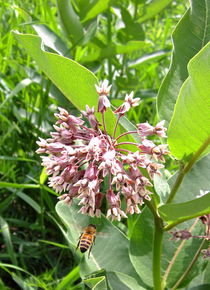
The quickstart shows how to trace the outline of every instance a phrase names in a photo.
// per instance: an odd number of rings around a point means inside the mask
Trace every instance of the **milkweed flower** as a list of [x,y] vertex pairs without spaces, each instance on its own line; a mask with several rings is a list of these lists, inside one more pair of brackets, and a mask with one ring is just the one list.
[[[111,88],[107,81],[103,81],[100,85],[96,85],[96,90],[99,96],[98,105],[98,111],[102,116],[102,125],[95,115],[95,109],[86,105],[86,110],[82,111],[82,115],[77,117],[72,115],[66,110],[62,108],[58,108],[58,113],[55,114],[57,121],[54,127],[54,132],[50,133],[51,137],[47,139],[40,138],[37,142],[39,147],[36,152],[41,155],[42,163],[49,177],[49,186],[53,188],[56,192],[60,194],[59,199],[64,200],[67,204],[71,205],[74,198],[79,198],[80,213],[92,216],[100,217],[102,212],[105,212],[107,217],[118,221],[122,218],[126,218],[128,214],[141,213],[140,208],[144,201],[151,199],[152,180],[155,174],[161,175],[160,169],[163,168],[164,156],[169,153],[165,145],[156,145],[155,142],[146,139],[147,136],[155,135],[165,137],[166,128],[163,127],[163,122],[159,123],[154,127],[147,123],[139,124],[136,131],[129,132],[125,132],[115,137],[119,120],[130,108],[139,105],[140,98],[134,98],[133,92],[126,96],[123,104],[113,112],[117,115],[115,126],[114,124],[111,134],[107,133],[105,121],[105,111],[110,108],[110,103],[108,98]],[[140,142],[136,143],[127,138],[129,134],[139,134]],[[89,126],[84,122],[83,117],[88,121]],[[127,146],[128,145],[135,149],[131,151]],[[108,204],[105,210],[105,204]],[[122,203],[123,198],[125,202]]]

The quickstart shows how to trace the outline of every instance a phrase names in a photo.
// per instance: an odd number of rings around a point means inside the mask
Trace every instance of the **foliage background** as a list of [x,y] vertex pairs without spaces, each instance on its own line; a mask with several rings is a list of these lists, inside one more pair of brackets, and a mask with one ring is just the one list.
[[[46,177],[40,165],[40,158],[34,153],[37,147],[36,142],[38,136],[44,137],[48,136],[54,122],[54,113],[59,105],[77,114],[77,110],[38,68],[33,60],[17,42],[11,30],[16,30],[33,34],[37,33],[43,39],[51,41],[52,37],[56,37],[56,47],[57,51],[77,61],[95,73],[99,80],[107,78],[113,84],[112,95],[112,104],[118,106],[122,101],[124,95],[132,90],[143,100],[140,106],[128,113],[128,119],[136,123],[148,121],[153,124],[157,121],[156,106],[157,92],[169,66],[172,48],[171,33],[188,6],[188,2],[179,0],[173,1],[158,1],[166,4],[159,12],[157,6],[153,14],[148,15],[148,19],[144,18],[143,8],[146,1],[111,1],[112,10],[108,9],[108,1],[95,1],[91,2],[105,5],[89,18],[92,7],[90,1],[86,1],[90,5],[84,5],[84,1],[72,1],[76,14],[72,13],[76,24],[78,20],[77,13],[82,23],[75,26],[75,31],[70,30],[68,21],[72,12],[67,1],[15,1],[3,1],[0,10],[1,20],[0,27],[1,36],[0,51],[0,95],[1,99],[0,110],[0,128],[1,132],[0,147],[0,177],[1,251],[0,255],[2,267],[0,285],[2,289],[58,289],[82,289],[86,287],[81,280],[78,263],[78,257],[74,254],[74,250],[70,251],[62,231],[62,225],[55,211],[56,199],[56,194],[45,185]],[[135,216],[122,223],[115,224],[129,236],[136,220]],[[167,167],[172,174],[177,168],[177,164],[168,162]],[[130,4],[134,7],[132,20],[127,8]],[[84,36],[81,31],[80,25],[86,28],[88,32]]]

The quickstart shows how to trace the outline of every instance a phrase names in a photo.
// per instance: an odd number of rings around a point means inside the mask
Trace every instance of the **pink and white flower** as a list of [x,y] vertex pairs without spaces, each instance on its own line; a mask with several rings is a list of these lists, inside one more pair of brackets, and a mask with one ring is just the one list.
[[[46,169],[46,171],[49,176],[49,185],[58,193],[62,195],[58,198],[71,205],[74,198],[80,199],[80,213],[92,216],[100,217],[102,212],[102,202],[105,196],[109,207],[105,211],[107,216],[113,220],[119,220],[127,217],[126,213],[140,213],[140,206],[144,203],[145,199],[150,200],[151,192],[147,189],[152,186],[152,180],[155,174],[161,174],[159,170],[165,166],[161,164],[156,163],[156,160],[164,161],[163,155],[169,154],[165,145],[157,145],[151,141],[143,138],[139,144],[135,143],[130,143],[136,147],[134,151],[127,150],[122,146],[127,143],[117,141],[124,135],[133,133],[128,132],[115,138],[116,129],[119,119],[132,107],[139,105],[139,98],[133,98],[133,93],[126,95],[124,103],[114,113],[119,115],[113,130],[113,134],[108,134],[106,129],[104,112],[111,106],[107,96],[110,92],[111,87],[106,80],[96,87],[99,98],[98,112],[102,113],[102,125],[100,124],[95,115],[94,107],[91,108],[86,104],[86,111],[81,113],[89,121],[90,127],[86,125],[81,116],[77,117],[69,114],[65,109],[59,108],[59,113],[55,114],[57,121],[50,138],[46,139],[41,138],[37,141],[38,147],[37,153],[42,155],[42,164]],[[160,122],[154,127],[146,123],[138,125],[138,133],[144,137],[151,135],[151,133],[156,134],[162,137],[165,133],[164,123]],[[150,178],[142,175],[146,168]],[[125,208],[122,206],[121,199],[125,200]]]

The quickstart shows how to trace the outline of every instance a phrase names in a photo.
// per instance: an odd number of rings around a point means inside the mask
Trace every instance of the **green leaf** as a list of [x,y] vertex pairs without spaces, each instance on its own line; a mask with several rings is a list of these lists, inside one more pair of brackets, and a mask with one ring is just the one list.
[[137,68],[138,66],[141,67],[141,65],[152,61],[153,62],[158,61],[164,57],[169,54],[170,51],[166,49],[158,51],[148,54],[144,55],[134,60],[128,62],[128,66],[132,68]]
[[130,258],[133,265],[139,275],[145,284],[146,285],[145,289],[153,286],[152,269],[152,258],[153,240],[153,236],[154,226],[153,217],[149,209],[146,207],[143,211],[139,216],[137,221],[133,229],[132,234],[130,240]]
[[4,100],[0,105],[0,109],[2,109],[3,105],[4,107],[5,105],[8,101],[11,101],[13,97],[17,95],[21,90],[28,86],[32,83],[34,82],[31,79],[27,78],[25,79],[24,79],[18,83],[12,91],[8,94]]
[[71,288],[69,287],[75,283],[73,282],[75,282],[80,278],[79,271],[79,266],[76,266],[74,269],[69,272],[66,276],[62,278],[61,282],[59,283],[55,289],[56,290],[63,290],[67,289],[67,287]]
[[[45,72],[45,73],[59,89],[74,105],[74,106],[80,110],[85,110],[85,106],[87,103],[90,107],[94,106],[97,107],[98,101],[98,95],[95,89],[95,84],[97,84],[97,79],[95,75],[84,67],[76,62],[65,57],[44,51],[43,48],[41,50],[41,40],[38,36],[26,34],[21,34],[16,31],[15,35],[18,40],[24,47],[27,51],[35,60],[39,66],[41,70]],[[113,125],[117,119],[112,112],[108,110],[105,117],[106,121],[107,127],[108,132],[113,133]],[[100,115],[98,114],[99,119],[100,121]]]
[[194,279],[191,282],[188,287],[190,290],[193,289],[191,290],[199,289],[199,287],[204,287],[204,289],[210,289],[205,287],[209,286],[208,287],[210,286],[210,274],[209,276],[210,270],[210,263],[206,262],[208,263],[205,268],[203,272]]
[[13,269],[17,271],[20,271],[26,273],[30,277],[36,281],[37,285],[46,290],[47,290],[44,283],[43,282],[42,280],[40,283],[39,279],[35,278],[37,277],[35,276],[29,272],[22,268],[18,266],[10,264],[4,263],[0,263],[0,267],[9,273],[10,275],[20,279],[18,282],[20,282],[20,280],[23,284],[24,282],[24,280],[16,275],[15,273],[10,271],[9,269]]
[[129,41],[124,45],[119,45],[113,44],[108,47],[102,48],[102,49],[98,47],[94,47],[94,49],[92,53],[85,56],[82,59],[83,62],[92,62],[98,60],[100,60],[106,58],[114,57],[115,55],[122,54],[128,54],[141,49],[142,48],[148,47],[150,45],[148,42],[144,41]]
[[67,229],[67,237],[69,244],[76,246],[81,233],[86,226],[91,223],[96,225],[98,233],[95,244],[92,249],[89,259],[86,254],[84,255],[80,265],[81,271],[81,275],[84,276],[88,275],[95,271],[106,269],[106,271],[115,271],[124,273],[132,277],[138,281],[141,281],[137,274],[130,261],[128,251],[129,242],[125,235],[121,232],[104,217],[100,218],[102,219],[92,218],[78,213],[79,208],[75,203],[71,207],[62,201],[57,203],[56,208],[58,214],[64,223]]
[[168,225],[172,224],[178,224],[190,219],[201,216],[206,214],[210,214],[210,193],[207,194],[201,197],[191,201],[183,203],[171,204],[165,204],[167,205],[160,206],[158,210],[161,217],[164,221],[168,223]]
[[191,0],[190,3],[190,7],[176,27],[173,34],[173,42],[174,44],[172,60],[170,68],[163,82],[159,91],[158,98],[158,111],[160,119],[165,119],[169,124],[173,112],[175,103],[179,93],[181,86],[188,76],[187,65],[190,59],[203,47],[210,39],[210,19],[209,15],[210,7],[210,0]]
[[22,192],[17,192],[16,195],[26,202],[29,205],[36,211],[37,211],[37,213],[41,214],[41,208],[37,202],[35,201],[29,196]]
[[[92,1],[91,6],[88,10],[83,20],[82,19],[82,23],[83,23],[89,20],[94,18],[100,13],[101,13],[107,9],[108,9],[110,0],[98,0],[96,1]],[[89,4],[88,2],[87,4]]]
[[205,284],[197,286],[190,288],[188,289],[190,290],[209,290],[210,288],[210,284]]
[[11,236],[8,224],[0,215],[0,225],[1,231],[3,235],[4,241],[6,245],[7,251],[11,261],[14,265],[17,265],[17,262],[16,253],[15,253],[11,238]]
[[8,188],[12,187],[10,188],[39,188],[40,186],[36,184],[24,184],[14,183],[4,182],[0,182],[0,188],[8,187]]
[[155,191],[158,195],[160,198],[162,203],[165,203],[170,192],[170,188],[168,183],[164,174],[161,175],[163,176],[160,176],[156,174],[155,176],[154,174],[154,187]]
[[32,25],[34,29],[40,37],[45,45],[49,47],[59,54],[64,56],[68,56],[67,55],[69,49],[64,41],[54,32],[47,26],[43,24],[35,24],[33,25]]
[[46,170],[47,169],[43,168],[41,173],[39,179],[40,184],[43,185],[46,181],[48,177],[47,172],[46,174]]
[[188,79],[184,83],[180,91],[169,128],[168,133],[168,142],[171,152],[176,158],[181,159],[195,153],[200,147],[205,146],[200,154],[201,156],[210,152],[210,125],[209,127],[210,119],[210,100],[209,96],[210,86],[210,72],[208,60],[210,56],[210,43],[208,43],[189,63],[188,67],[189,75]]
[[139,19],[138,17],[138,22],[140,23],[144,22],[149,19],[153,17],[166,7],[173,0],[152,0],[154,1],[150,1],[149,4],[142,4],[141,11],[142,9]]
[[[185,177],[183,181],[178,190],[174,199],[174,203],[186,202],[190,200],[195,200],[196,196],[200,194],[200,190],[206,191],[210,189],[210,155],[208,155],[203,158],[196,163],[190,171]],[[172,187],[176,179],[178,174],[176,173],[171,179],[170,177],[169,183],[170,187]]]
[[38,241],[44,243],[57,247],[67,249],[69,249],[69,247],[65,245],[51,241],[45,240],[40,240]]
[[[171,289],[182,276],[188,268],[192,262],[194,257],[201,246],[206,247],[208,242],[206,241],[203,246],[203,239],[190,239],[177,242],[171,240],[172,235],[165,231],[164,236],[163,245],[162,268],[162,273],[165,280],[167,276],[167,283],[166,285],[167,289]],[[180,288],[186,287],[192,279],[199,275],[205,268],[206,262],[200,254],[196,262],[193,266],[191,270],[180,285]],[[182,229],[182,230],[187,229],[194,235],[203,235],[205,231],[205,227],[200,220],[196,219],[197,220],[190,220],[179,226],[179,230]]]
[[45,52],[41,47],[41,40],[38,36],[26,34],[21,34],[16,32],[15,35],[19,42],[23,45],[26,50],[35,60],[39,66],[46,74],[72,103],[80,110],[84,110],[88,99],[89,106],[93,106],[97,103],[98,96],[95,89],[95,84],[97,83],[97,79],[94,74],[85,68],[74,61],[59,55],[53,53]]
[[[118,272],[114,271],[116,272],[108,272],[107,275],[107,279],[109,286],[111,290],[121,289],[126,290],[132,290],[130,289],[140,290],[147,289],[145,288],[140,286],[134,278],[123,273]],[[99,290],[101,290],[100,288]]]
[[69,38],[73,44],[77,44],[80,40],[81,41],[84,36],[83,28],[78,16],[75,12],[73,8],[70,0],[57,0],[58,11],[59,11],[61,22],[64,29]]
[[99,290],[107,290],[107,289],[106,277],[104,276],[100,276],[102,277],[98,277],[86,279],[85,278],[84,282],[90,289]]

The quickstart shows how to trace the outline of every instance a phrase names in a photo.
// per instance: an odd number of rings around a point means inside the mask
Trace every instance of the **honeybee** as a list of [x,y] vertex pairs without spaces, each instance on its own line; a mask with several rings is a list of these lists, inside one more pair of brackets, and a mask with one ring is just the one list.
[[78,244],[76,249],[80,248],[81,253],[85,253],[89,248],[88,258],[89,257],[93,244],[95,241],[96,230],[96,226],[92,224],[89,224],[84,230],[84,232],[80,235]]

